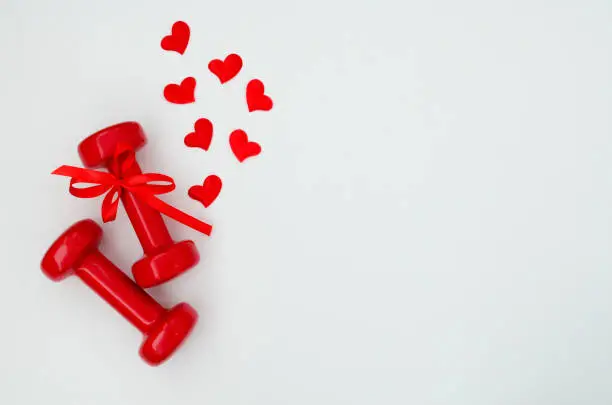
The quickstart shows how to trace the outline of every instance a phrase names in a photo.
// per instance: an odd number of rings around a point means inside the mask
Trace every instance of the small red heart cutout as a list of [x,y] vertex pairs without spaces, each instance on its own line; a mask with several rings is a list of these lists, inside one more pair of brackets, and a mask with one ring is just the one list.
[[188,191],[188,195],[193,199],[202,203],[206,208],[210,206],[215,200],[218,196],[221,190],[222,186],[222,182],[220,178],[216,175],[209,175],[204,181],[202,186],[196,185],[192,186]]
[[207,151],[208,151],[213,135],[213,126],[210,120],[204,118],[200,118],[195,122],[194,127],[194,132],[187,134],[184,138],[184,144],[189,147],[198,147]]
[[273,107],[273,103],[271,98],[264,94],[264,85],[261,81],[257,79],[252,79],[248,84],[246,90],[246,95],[249,112],[252,112],[257,110],[268,111]]
[[240,71],[243,65],[242,59],[239,55],[235,54],[230,54],[222,61],[219,59],[215,59],[211,61],[208,65],[209,70],[218,77],[221,83],[222,84],[227,82],[236,76]]
[[190,30],[189,25],[182,21],[176,21],[172,26],[171,35],[166,36],[162,39],[161,44],[162,49],[169,51],[174,51],[182,55],[185,51],[187,47],[189,41],[190,35]]
[[230,146],[232,151],[238,160],[242,162],[246,159],[257,155],[261,153],[261,148],[259,144],[255,142],[251,142],[248,140],[248,136],[245,131],[239,129],[233,131],[230,135],[229,140]]
[[192,77],[187,77],[179,85],[175,84],[168,84],[164,89],[164,96],[167,101],[171,103],[178,104],[186,104],[191,103],[195,101],[195,97],[194,95],[196,83],[196,79]]

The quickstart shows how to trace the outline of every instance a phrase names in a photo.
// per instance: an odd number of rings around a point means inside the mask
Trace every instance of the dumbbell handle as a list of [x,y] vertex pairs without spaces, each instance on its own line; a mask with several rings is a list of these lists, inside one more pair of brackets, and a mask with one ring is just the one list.
[[[132,224],[136,234],[142,246],[145,255],[153,255],[167,246],[172,244],[173,241],[162,218],[161,214],[150,206],[140,201],[131,193],[123,193],[121,198],[127,214]],[[142,174],[140,167],[135,161],[127,170],[122,173],[124,177],[132,176]],[[112,172],[113,169],[112,160],[107,164],[107,169]],[[112,173],[118,177],[118,173]]]
[[158,320],[162,317],[166,310],[103,255],[95,249],[81,261],[75,272],[87,285],[106,301],[139,330],[144,333]]

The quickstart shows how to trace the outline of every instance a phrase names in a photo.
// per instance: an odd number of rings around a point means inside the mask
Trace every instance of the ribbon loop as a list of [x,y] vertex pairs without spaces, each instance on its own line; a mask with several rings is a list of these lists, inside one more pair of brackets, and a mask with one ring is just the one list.
[[123,180],[124,185],[133,189],[138,188],[145,188],[153,194],[164,194],[173,191],[176,187],[174,181],[171,177],[162,174],[152,173],[146,173],[148,174],[135,175]]
[[103,194],[109,190],[111,186],[105,185],[100,184],[87,187],[75,187],[75,185],[80,184],[90,184],[92,183],[80,181],[73,178],[70,182],[69,189],[69,193],[74,196],[80,198],[92,198],[97,197]]
[[122,192],[122,188],[118,186],[114,186],[105,196],[103,200],[102,207],[102,218],[104,223],[109,222],[115,220],[116,218],[120,197]]
[[131,166],[135,164],[135,153],[133,149],[129,144],[123,142],[118,144],[115,150],[114,156],[111,162],[111,172],[118,176],[121,179]]
[[[110,173],[64,165],[57,168],[51,174],[71,177],[69,189],[70,194],[78,198],[92,198],[106,194],[102,203],[101,212],[103,221],[107,222],[115,220],[117,213],[119,201],[123,192],[130,192],[137,196],[139,200],[160,212],[191,228],[208,235],[212,232],[212,226],[168,204],[156,197],[156,195],[171,192],[177,187],[171,177],[157,173],[138,174],[130,176],[124,176],[136,162],[134,150],[128,145],[118,144],[110,168]],[[80,184],[91,184],[86,187],[74,187]]]

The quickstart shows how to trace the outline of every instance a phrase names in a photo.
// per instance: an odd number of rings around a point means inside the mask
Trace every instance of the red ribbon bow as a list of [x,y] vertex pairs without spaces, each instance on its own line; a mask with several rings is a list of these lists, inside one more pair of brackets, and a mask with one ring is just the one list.
[[[74,196],[80,198],[92,198],[106,194],[103,200],[101,210],[103,222],[113,221],[116,217],[120,197],[123,192],[129,192],[133,194],[140,200],[160,212],[189,227],[207,235],[211,234],[212,226],[193,217],[159,199],[154,195],[172,192],[175,188],[174,180],[168,176],[156,173],[147,173],[130,176],[123,176],[135,162],[135,154],[133,149],[127,145],[119,144],[111,164],[110,172],[105,172],[71,166],[62,165],[51,173],[57,175],[71,177],[69,191]],[[74,187],[78,184],[95,184],[87,187]]]

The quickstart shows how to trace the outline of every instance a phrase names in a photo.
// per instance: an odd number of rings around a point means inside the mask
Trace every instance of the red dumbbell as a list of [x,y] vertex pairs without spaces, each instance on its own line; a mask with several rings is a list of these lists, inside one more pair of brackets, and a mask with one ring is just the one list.
[[[130,193],[123,193],[121,199],[143,249],[145,256],[132,266],[132,273],[137,284],[145,288],[155,286],[165,282],[181,274],[197,264],[199,260],[199,255],[194,243],[189,240],[174,243],[167,229],[161,214],[148,205],[143,203]],[[124,122],[101,130],[88,137],[79,144],[79,154],[84,165],[90,167],[106,166],[109,171],[114,171],[112,163],[116,149],[118,144],[126,144],[135,150],[141,147],[147,142],[142,128],[137,122]],[[123,176],[137,175],[143,173],[135,161]],[[119,177],[120,173],[113,173]]]
[[93,220],[83,220],[73,225],[56,240],[46,253],[41,263],[41,267],[46,276],[55,281],[59,281],[74,273],[93,290],[143,333],[145,337],[140,349],[140,356],[151,365],[158,365],[171,356],[191,332],[198,318],[197,312],[186,303],[181,303],[169,310],[165,309],[96,249],[102,237],[102,229]]

